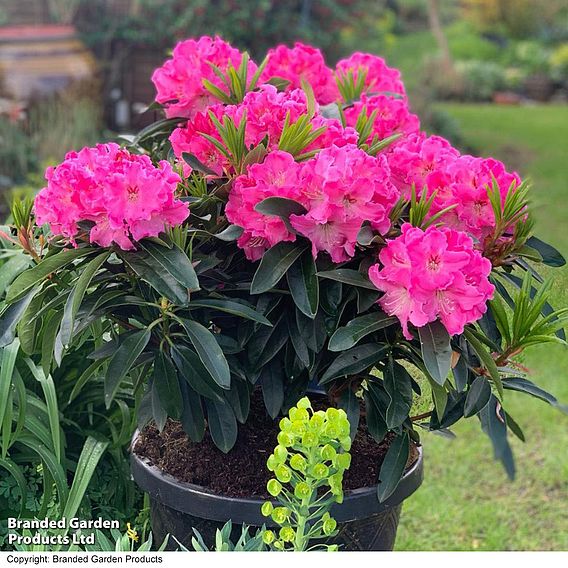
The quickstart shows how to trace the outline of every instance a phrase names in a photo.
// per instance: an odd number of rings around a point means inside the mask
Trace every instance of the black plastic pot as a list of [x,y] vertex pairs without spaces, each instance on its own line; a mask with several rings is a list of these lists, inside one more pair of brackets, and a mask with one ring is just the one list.
[[[155,542],[162,542],[167,534],[173,535],[179,542],[190,548],[194,527],[201,533],[206,543],[215,543],[215,531],[231,518],[235,529],[235,537],[240,533],[240,524],[258,527],[264,524],[271,527],[271,520],[261,516],[260,508],[264,500],[260,498],[233,498],[215,494],[200,486],[179,481],[132,452],[131,457],[131,467],[134,480],[150,496],[152,529]],[[418,460],[404,476],[393,495],[386,502],[378,503],[375,486],[346,492],[342,505],[334,505],[331,514],[338,521],[339,533],[329,542],[339,544],[341,550],[384,551],[393,549],[403,501],[417,490],[423,479],[423,461],[422,448],[418,447]],[[132,447],[134,448],[137,434],[135,434]]]

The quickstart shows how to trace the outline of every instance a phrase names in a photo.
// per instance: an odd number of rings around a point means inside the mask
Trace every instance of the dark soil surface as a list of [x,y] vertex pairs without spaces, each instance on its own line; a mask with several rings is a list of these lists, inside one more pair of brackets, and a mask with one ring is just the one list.
[[[190,441],[177,421],[169,420],[161,434],[154,425],[147,426],[141,433],[135,445],[135,453],[178,480],[202,486],[218,494],[234,497],[248,497],[255,496],[267,498],[266,485],[271,476],[266,466],[266,461],[276,445],[279,419],[273,421],[266,413],[261,396],[253,396],[250,415],[245,425],[240,425],[236,444],[227,455],[216,447],[207,432],[201,444]],[[376,485],[380,467],[392,439],[390,434],[379,444],[368,434],[363,418],[351,449],[352,463],[344,478],[344,489],[349,490]],[[414,464],[418,456],[417,448],[412,444],[407,468]]]

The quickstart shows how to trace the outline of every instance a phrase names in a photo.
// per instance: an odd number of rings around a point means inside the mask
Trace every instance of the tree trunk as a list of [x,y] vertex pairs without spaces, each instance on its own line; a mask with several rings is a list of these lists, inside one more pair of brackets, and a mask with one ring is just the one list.
[[444,65],[445,69],[449,71],[453,69],[453,64],[447,40],[441,24],[440,17],[439,4],[438,0],[428,0],[428,11],[429,23],[432,33],[435,38],[441,53],[442,63]]

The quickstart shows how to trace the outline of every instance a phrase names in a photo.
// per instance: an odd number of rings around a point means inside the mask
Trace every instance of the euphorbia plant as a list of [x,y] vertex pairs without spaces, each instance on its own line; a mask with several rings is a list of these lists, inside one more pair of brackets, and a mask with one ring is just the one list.
[[[273,49],[259,66],[219,38],[183,41],[153,77],[166,118],[147,128],[124,148],[110,144],[68,155],[62,165],[47,172],[47,185],[36,198],[34,221],[21,207],[15,240],[37,264],[20,275],[9,288],[0,331],[3,346],[24,333],[22,348],[48,371],[79,345],[92,344],[93,352],[80,381],[104,372],[108,405],[120,384],[129,377],[139,396],[139,424],[152,419],[162,428],[167,417],[180,419],[189,437],[199,443],[207,426],[215,443],[226,453],[234,444],[239,423],[247,420],[252,389],[261,388],[268,413],[274,417],[292,406],[309,388],[324,387],[333,403],[346,411],[354,432],[363,408],[368,430],[379,442],[390,432],[395,435],[379,477],[378,496],[382,501],[393,493],[407,463],[410,442],[419,440],[419,429],[445,430],[461,418],[477,415],[510,476],[515,472],[507,435],[523,436],[519,426],[506,411],[506,390],[520,391],[558,406],[556,399],[531,382],[516,358],[526,346],[547,342],[565,343],[566,309],[555,311],[548,302],[549,290],[534,265],[561,266],[565,261],[557,251],[534,236],[526,183],[495,159],[463,155],[442,138],[421,133],[418,118],[411,113],[400,74],[377,56],[357,53],[329,70],[318,50],[301,45]],[[413,414],[413,397],[432,395],[429,411]]]

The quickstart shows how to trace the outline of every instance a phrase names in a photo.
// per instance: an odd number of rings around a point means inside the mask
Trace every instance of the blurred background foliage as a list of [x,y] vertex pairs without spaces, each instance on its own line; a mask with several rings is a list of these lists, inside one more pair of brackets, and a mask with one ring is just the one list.
[[[0,226],[8,213],[7,203],[15,196],[31,196],[42,186],[45,167],[61,160],[65,152],[131,132],[154,120],[156,115],[145,110],[155,94],[149,78],[154,68],[161,64],[176,41],[192,36],[218,34],[260,59],[269,47],[298,40],[312,43],[324,50],[329,64],[354,51],[368,51],[385,57],[390,65],[400,68],[414,109],[427,131],[444,135],[464,150],[497,157],[533,180],[537,230],[561,251],[568,251],[565,148],[568,133],[568,2],[562,0],[209,0],[0,0],[0,86],[2,82],[3,48],[2,31],[13,26],[72,25],[78,37],[96,57],[96,72],[90,81],[20,101],[0,91]],[[457,439],[451,442],[428,435],[424,438],[427,473],[424,487],[406,504],[397,546],[402,549],[568,549],[568,520],[564,496],[568,493],[568,460],[562,448],[568,443],[566,423],[551,409],[534,406],[519,408],[517,413],[535,425],[536,436],[523,448],[516,448],[522,470],[515,485],[507,482],[471,423],[460,425]],[[138,527],[148,522],[141,493],[135,490],[128,473],[127,448],[133,426],[133,396],[126,388],[111,415],[104,411],[98,375],[84,379],[90,363],[79,356],[72,366],[57,370],[53,377],[56,398],[48,409],[39,382],[21,365],[17,368],[29,403],[42,410],[37,419],[46,444],[57,433],[65,447],[53,466],[70,486],[82,451],[90,438],[108,443],[78,505],[81,514],[134,522],[139,512]],[[45,475],[44,458],[13,438],[10,456],[26,481],[25,489],[0,466],[0,547],[5,515],[15,513],[25,493],[25,515],[31,517],[46,510],[59,515],[63,507],[52,477]],[[568,400],[568,383],[562,375],[568,367],[568,353],[541,347],[526,360],[542,382],[563,401]],[[28,264],[0,238],[0,301],[10,279]],[[567,305],[568,271],[564,268],[555,283],[557,305]],[[21,423],[22,433],[39,432],[34,420]],[[23,401],[16,397],[10,402],[16,417]],[[49,421],[47,410],[57,415],[58,432]]]

